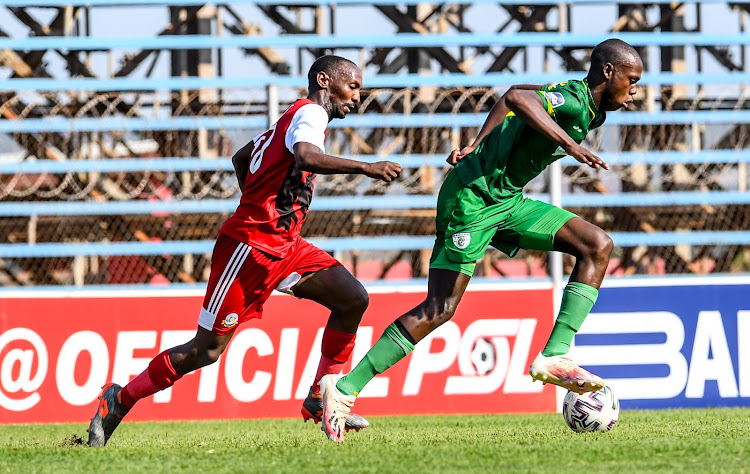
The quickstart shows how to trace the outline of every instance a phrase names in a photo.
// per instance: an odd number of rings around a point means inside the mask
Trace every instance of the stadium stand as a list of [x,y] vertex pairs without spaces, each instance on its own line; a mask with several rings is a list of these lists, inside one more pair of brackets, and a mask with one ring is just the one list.
[[[216,6],[190,0],[127,1],[164,19],[158,30],[119,37],[91,34],[119,3],[106,0],[5,0],[0,11],[0,68],[4,75],[0,111],[0,285],[87,285],[113,283],[192,283],[205,281],[212,243],[220,224],[235,208],[238,196],[229,156],[273,120],[307,83],[301,72],[322,52],[337,52],[360,63],[365,73],[365,94],[357,115],[330,124],[328,150],[365,161],[387,156],[406,167],[403,178],[389,185],[351,176],[320,176],[304,235],[339,258],[363,279],[423,277],[432,242],[435,197],[448,167],[444,161],[449,151],[472,137],[499,95],[513,83],[546,83],[583,75],[592,44],[615,35],[640,48],[646,67],[635,110],[615,114],[586,142],[614,167],[610,172],[595,172],[563,159],[561,181],[542,175],[527,190],[534,197],[548,201],[561,192],[560,204],[609,231],[617,246],[611,274],[743,272],[750,268],[750,200],[747,196],[750,129],[745,25],[750,4],[704,1],[638,3],[589,0],[562,2],[476,1],[469,4],[347,0],[316,3],[237,0]],[[488,277],[543,277],[549,273],[544,255],[527,251],[512,261],[490,250],[477,270]],[[393,34],[337,33],[362,9],[392,30]],[[238,56],[258,73],[246,78],[225,63]],[[598,8],[598,32],[582,19],[592,6]],[[723,19],[719,34],[710,18]]]

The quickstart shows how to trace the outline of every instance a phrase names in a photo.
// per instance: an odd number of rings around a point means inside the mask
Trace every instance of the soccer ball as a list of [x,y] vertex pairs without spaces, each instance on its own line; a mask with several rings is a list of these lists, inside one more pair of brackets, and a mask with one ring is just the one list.
[[619,401],[608,385],[599,391],[580,394],[573,392],[568,392],[565,396],[562,409],[563,417],[570,428],[576,432],[609,431],[617,422],[619,415]]

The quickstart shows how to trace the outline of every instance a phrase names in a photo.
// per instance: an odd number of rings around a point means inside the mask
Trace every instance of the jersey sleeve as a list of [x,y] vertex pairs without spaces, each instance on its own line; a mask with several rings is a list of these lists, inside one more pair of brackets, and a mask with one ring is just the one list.
[[555,85],[551,86],[544,86],[538,93],[542,99],[545,108],[550,116],[562,127],[572,122],[577,122],[581,116],[588,114],[587,106],[585,102],[580,99],[574,90],[560,85]]
[[324,146],[325,134],[328,123],[328,116],[325,110],[320,105],[314,104],[308,104],[299,108],[295,113],[285,134],[285,145],[288,150],[293,153],[293,148],[296,143],[302,142],[309,143],[317,147],[324,152],[325,150]]

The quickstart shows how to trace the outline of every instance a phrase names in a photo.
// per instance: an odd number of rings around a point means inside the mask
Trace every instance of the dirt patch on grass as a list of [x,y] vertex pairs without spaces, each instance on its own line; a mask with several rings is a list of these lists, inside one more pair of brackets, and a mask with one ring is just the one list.
[[64,439],[60,444],[61,447],[71,447],[84,446],[87,444],[82,437],[75,434],[71,434]]

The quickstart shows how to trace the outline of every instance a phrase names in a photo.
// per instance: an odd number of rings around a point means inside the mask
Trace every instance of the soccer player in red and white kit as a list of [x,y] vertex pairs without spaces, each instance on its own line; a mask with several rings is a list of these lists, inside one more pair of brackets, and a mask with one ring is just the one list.
[[[105,386],[88,430],[90,446],[104,446],[122,419],[137,401],[171,386],[184,375],[217,361],[240,323],[261,317],[263,304],[275,288],[320,303],[331,311],[322,339],[322,355],[312,388],[302,407],[303,418],[320,421],[322,406],[318,382],[326,374],[339,373],[352,351],[358,326],[369,301],[367,291],[337,260],[300,237],[300,231],[308,211],[316,174],[360,174],[388,182],[400,176],[400,164],[387,161],[367,163],[335,157],[324,153],[324,142],[327,125],[334,118],[342,119],[359,104],[362,84],[361,72],[354,62],[328,54],[315,61],[308,73],[308,96],[293,103],[270,129],[259,135],[237,152],[232,159],[242,192],[240,203],[235,213],[222,225],[213,253],[210,278],[198,322],[197,333],[191,341],[164,351],[152,360],[147,369],[123,387],[116,384]],[[347,426],[358,430],[369,424],[363,417],[349,415]]]

